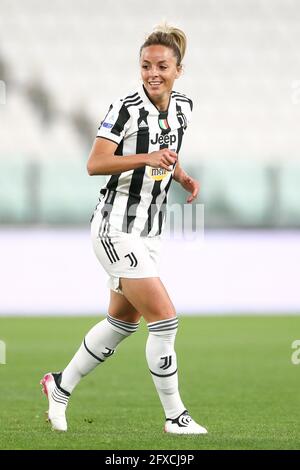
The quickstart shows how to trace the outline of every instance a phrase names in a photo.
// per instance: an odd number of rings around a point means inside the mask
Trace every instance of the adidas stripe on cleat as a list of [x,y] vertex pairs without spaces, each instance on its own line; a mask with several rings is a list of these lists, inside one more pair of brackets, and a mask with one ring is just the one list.
[[164,430],[166,433],[177,434],[207,434],[208,432],[206,429],[198,424],[192,419],[187,410],[185,410],[181,415],[174,419],[166,419]]
[[47,414],[48,416],[48,420],[51,424],[53,430],[62,431],[67,431],[67,423],[65,414],[70,394],[62,389],[61,389],[60,385],[61,373],[47,373],[40,382],[42,386],[42,392],[47,396],[48,400],[49,406]]

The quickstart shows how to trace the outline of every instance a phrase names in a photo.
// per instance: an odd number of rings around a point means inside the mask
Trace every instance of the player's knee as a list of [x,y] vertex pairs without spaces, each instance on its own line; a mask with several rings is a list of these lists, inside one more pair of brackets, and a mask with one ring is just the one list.
[[172,307],[170,307],[166,310],[161,310],[159,309],[155,314],[151,315],[151,318],[155,318],[151,321],[155,322],[156,321],[161,321],[170,320],[176,318],[177,316],[175,309]]
[[159,316],[159,320],[168,320],[176,318],[176,311],[174,310],[167,313],[168,314],[162,312]]

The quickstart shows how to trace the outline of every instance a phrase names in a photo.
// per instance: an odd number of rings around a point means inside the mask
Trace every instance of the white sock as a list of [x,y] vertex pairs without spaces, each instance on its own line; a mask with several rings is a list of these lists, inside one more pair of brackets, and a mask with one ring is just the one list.
[[178,389],[178,379],[176,354],[174,348],[174,344],[177,331],[178,320],[175,316],[175,318],[148,323],[149,334],[146,346],[146,356],[148,364],[153,380],[164,410],[166,418],[175,419],[186,409],[182,403]]
[[60,387],[70,393],[71,393],[80,380],[97,366],[102,363],[115,352],[117,345],[124,339],[137,330],[139,323],[131,323],[118,320],[108,314],[107,318],[94,326],[86,335],[80,347],[70,362],[62,373]]

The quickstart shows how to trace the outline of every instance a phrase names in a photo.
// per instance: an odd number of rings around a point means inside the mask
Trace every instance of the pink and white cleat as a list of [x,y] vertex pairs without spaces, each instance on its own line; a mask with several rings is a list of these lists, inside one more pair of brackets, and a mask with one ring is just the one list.
[[64,390],[60,387],[61,373],[47,373],[40,382],[42,386],[42,392],[47,396],[48,400],[49,406],[47,414],[48,416],[48,420],[52,426],[52,430],[63,431],[67,431],[67,423],[65,414],[70,394]]

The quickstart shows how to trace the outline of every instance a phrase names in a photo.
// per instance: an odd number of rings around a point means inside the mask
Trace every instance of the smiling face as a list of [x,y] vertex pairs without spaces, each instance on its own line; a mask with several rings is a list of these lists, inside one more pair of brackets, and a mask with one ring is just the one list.
[[172,49],[168,47],[160,45],[152,45],[142,49],[140,60],[141,72],[143,83],[151,99],[160,108],[168,107],[169,98],[175,79],[179,77],[181,72],[181,66],[177,66],[177,60]]

